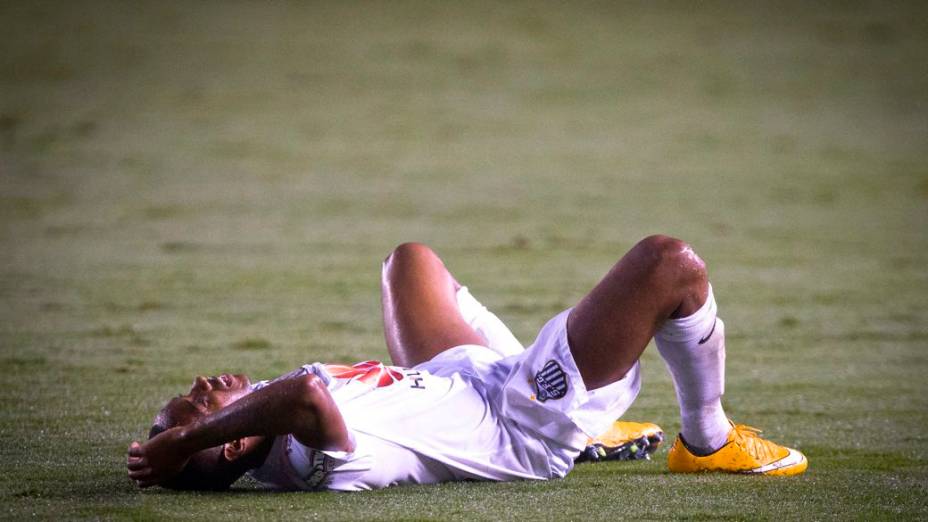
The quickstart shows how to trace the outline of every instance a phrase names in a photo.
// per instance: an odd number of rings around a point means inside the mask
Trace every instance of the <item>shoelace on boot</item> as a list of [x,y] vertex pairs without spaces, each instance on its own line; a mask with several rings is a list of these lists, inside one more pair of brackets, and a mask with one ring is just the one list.
[[761,430],[753,427],[737,423],[734,427],[736,437],[736,441],[756,459],[762,463],[766,463],[776,458],[779,451],[779,446],[760,437]]

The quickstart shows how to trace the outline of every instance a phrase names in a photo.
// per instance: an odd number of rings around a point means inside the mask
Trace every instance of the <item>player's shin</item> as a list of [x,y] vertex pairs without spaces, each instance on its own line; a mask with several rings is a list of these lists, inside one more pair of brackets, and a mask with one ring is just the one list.
[[731,427],[721,404],[721,398],[724,392],[725,353],[724,332],[724,322],[716,317],[717,309],[710,285],[707,300],[699,310],[688,317],[667,320],[655,336],[656,345],[672,376],[681,413],[681,435],[692,451],[703,454],[711,453],[725,444]]

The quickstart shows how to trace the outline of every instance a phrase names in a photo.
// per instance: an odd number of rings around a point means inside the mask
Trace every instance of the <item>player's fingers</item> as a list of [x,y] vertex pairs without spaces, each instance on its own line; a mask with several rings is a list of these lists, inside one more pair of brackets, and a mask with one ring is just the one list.
[[148,467],[147,459],[143,458],[139,459],[132,459],[127,462],[127,468],[130,470],[139,470]]
[[134,480],[141,480],[148,479],[151,475],[151,468],[144,468],[137,470],[132,470],[128,472],[129,477]]
[[141,457],[145,454],[144,453],[141,446],[137,441],[133,441],[130,445],[128,449],[128,456]]
[[143,455],[144,456],[127,455],[127,463],[140,461],[141,460],[147,460],[147,458]]

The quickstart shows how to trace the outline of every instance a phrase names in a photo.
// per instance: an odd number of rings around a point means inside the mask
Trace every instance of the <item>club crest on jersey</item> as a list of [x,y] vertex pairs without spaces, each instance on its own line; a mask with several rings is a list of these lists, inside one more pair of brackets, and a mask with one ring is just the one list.
[[303,479],[308,487],[312,490],[317,490],[323,488],[326,479],[335,466],[334,459],[319,451],[313,450],[310,457],[310,469],[308,474]]
[[567,375],[557,362],[553,360],[549,360],[539,372],[534,377],[537,399],[542,402],[552,399],[559,399],[564,397],[568,390],[568,382]]

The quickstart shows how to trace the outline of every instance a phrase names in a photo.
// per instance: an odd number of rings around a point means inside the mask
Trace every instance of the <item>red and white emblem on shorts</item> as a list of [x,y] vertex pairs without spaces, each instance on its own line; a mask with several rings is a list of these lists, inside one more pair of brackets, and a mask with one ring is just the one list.
[[388,386],[405,378],[403,373],[400,368],[385,365],[378,361],[371,360],[351,365],[353,366],[325,364],[324,366],[327,372],[334,378],[339,379],[352,380],[364,383],[376,388]]

